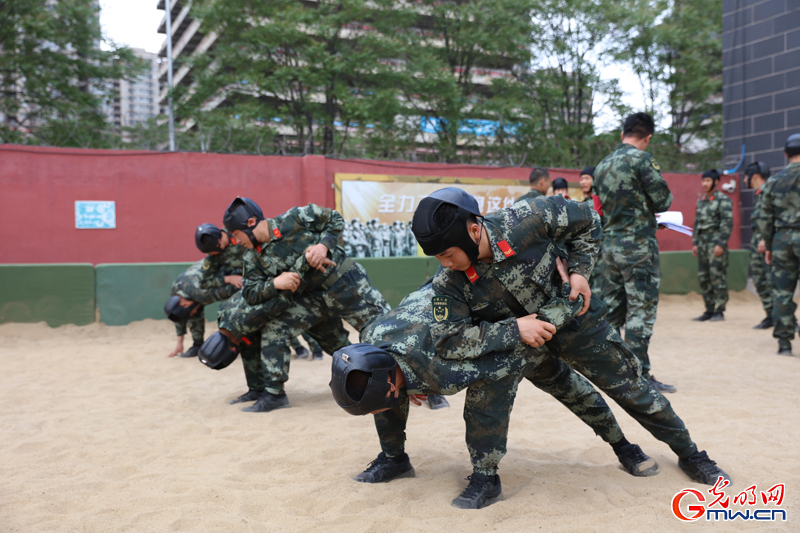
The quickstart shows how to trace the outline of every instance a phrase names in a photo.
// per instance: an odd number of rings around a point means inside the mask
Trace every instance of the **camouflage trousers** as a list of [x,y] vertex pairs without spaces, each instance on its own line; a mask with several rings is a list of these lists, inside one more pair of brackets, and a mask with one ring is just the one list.
[[202,345],[204,341],[205,326],[204,307],[200,306],[196,315],[188,319],[182,326],[190,331],[194,345]]
[[606,274],[606,287],[602,299],[608,306],[607,320],[615,328],[625,327],[625,341],[641,363],[643,375],[649,378],[651,366],[648,351],[655,321],[659,296],[660,276],[659,256],[657,251],[645,254],[630,254],[604,251],[602,255]]
[[[242,357],[249,386],[257,385],[256,390],[265,390],[274,394],[281,393],[288,378],[291,352],[286,340],[307,332],[318,342],[323,350],[330,354],[349,344],[347,333],[342,324],[343,319],[359,331],[372,316],[384,314],[390,308],[379,291],[370,285],[366,272],[361,265],[354,263],[327,291],[311,291],[294,295],[287,301],[288,305],[275,304],[267,314],[260,306],[248,306],[240,311],[244,313],[235,319],[236,334],[247,337],[253,347],[256,336],[260,345],[260,366],[257,362],[253,349],[242,350]],[[220,319],[220,327],[230,321]]]
[[607,289],[606,267],[603,258],[602,253],[599,253],[589,281],[593,297],[602,299],[604,296]]
[[[564,363],[549,355],[528,357],[535,349],[523,344],[509,357],[524,357],[537,360],[497,380],[481,379],[470,383],[471,378],[468,372],[459,374],[460,382],[456,384],[437,384],[439,389],[446,389],[453,394],[467,387],[463,417],[466,424],[465,438],[474,472],[489,475],[497,473],[499,461],[505,456],[510,416],[520,381],[524,378],[540,389],[552,395],[590,427],[606,442],[613,443],[621,441],[623,437],[622,431],[605,401],[586,379],[574,372]],[[391,410],[373,415],[382,450],[389,457],[396,457],[404,453],[405,433],[409,411],[409,403],[407,394],[402,394],[400,403]]]
[[575,327],[571,324],[557,333],[554,337],[557,341],[551,351],[610,397],[657,439],[667,444],[681,458],[689,456],[697,449],[683,423],[664,396],[650,386],[648,379],[643,374],[640,360],[623,341],[616,329],[604,320],[598,321],[594,316],[587,320],[581,320],[590,313],[575,319]]
[[[321,352],[323,351],[319,344],[307,333],[303,333],[302,336],[307,343],[310,351],[313,353]],[[297,352],[299,348],[304,348],[297,337],[293,337],[289,339],[289,343],[292,349]]]
[[798,276],[800,272],[800,230],[782,230],[775,233],[772,246],[773,261],[772,266],[774,289],[774,299],[772,317],[774,325],[773,338],[790,341],[794,338],[796,325],[795,314],[797,306],[793,300],[793,296],[798,282]]
[[749,266],[751,275],[758,294],[767,317],[772,317],[774,293],[772,267],[766,264],[764,255],[760,254],[755,251],[756,246],[754,245],[750,255],[750,261]]
[[726,246],[723,253],[719,258],[714,256],[713,251],[715,246],[713,242],[701,240],[698,244],[698,276],[705,307],[707,312],[725,311],[728,298],[727,279],[728,257],[728,250]]

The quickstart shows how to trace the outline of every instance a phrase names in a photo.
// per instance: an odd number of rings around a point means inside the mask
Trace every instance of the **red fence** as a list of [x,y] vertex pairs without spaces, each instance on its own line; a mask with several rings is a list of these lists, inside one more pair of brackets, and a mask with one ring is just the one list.
[[[517,179],[526,180],[530,169],[456,165],[327,159],[321,156],[295,157],[61,149],[0,145],[0,263],[43,263],[88,262],[93,263],[190,261],[202,258],[193,241],[194,228],[205,221],[220,225],[224,210],[235,196],[248,196],[256,200],[269,217],[295,206],[311,202],[330,207],[334,206],[334,173],[353,173]],[[116,201],[116,230],[75,229],[75,200]],[[675,199],[671,209],[684,211],[686,225],[692,225],[700,188],[698,175],[666,174]],[[661,251],[686,250],[691,247],[691,239],[673,232],[659,231]],[[731,195],[734,206],[734,233],[729,244],[732,249],[739,248],[739,191]],[[553,169],[550,176],[563,176],[569,181],[577,181],[579,170]]]

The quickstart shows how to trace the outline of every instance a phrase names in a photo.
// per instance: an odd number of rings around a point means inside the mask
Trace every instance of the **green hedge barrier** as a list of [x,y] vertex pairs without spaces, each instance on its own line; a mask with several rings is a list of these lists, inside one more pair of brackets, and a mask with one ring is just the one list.
[[[125,325],[133,321],[148,319],[165,319],[163,308],[170,294],[172,284],[178,276],[193,263],[146,263],[124,264],[101,264],[96,267],[96,296],[100,322],[110,325]],[[215,322],[219,303],[205,307],[205,318]]]
[[[660,289],[661,294],[686,294],[693,291],[700,293],[700,287],[697,275],[697,258],[693,257],[691,252],[660,252],[660,264],[662,275]],[[728,291],[740,291],[746,288],[749,264],[749,250],[731,250],[729,254],[729,263],[727,273]]]
[[[52,326],[68,323],[87,324],[94,321],[96,305],[100,322],[110,325],[124,325],[136,320],[164,318],[163,306],[169,295],[172,283],[182,271],[193,263],[138,263],[134,264],[102,264],[94,268],[89,264],[21,265],[0,265],[0,322],[32,322],[45,321]],[[365,258],[357,260],[366,270],[371,282],[384,296],[391,306],[395,306],[409,293],[415,290],[437,271],[439,264],[434,258],[420,257],[403,257],[399,258]],[[662,275],[661,294],[685,294],[691,291],[700,292],[697,276],[697,259],[688,252],[662,252],[660,256]],[[733,291],[745,290],[750,252],[742,250],[730,251],[728,275],[729,289]],[[208,320],[215,321],[219,303],[206,307],[205,315]]]
[[94,282],[95,270],[92,264],[14,264],[12,265],[0,265],[0,323],[13,322],[39,322],[44,321],[51,326],[70,324],[86,325],[95,321],[95,295]]

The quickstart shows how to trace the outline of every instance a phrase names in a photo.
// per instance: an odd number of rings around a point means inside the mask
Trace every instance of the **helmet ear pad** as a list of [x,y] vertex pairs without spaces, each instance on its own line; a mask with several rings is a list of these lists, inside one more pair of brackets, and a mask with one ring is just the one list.
[[235,360],[239,353],[239,348],[226,336],[218,331],[211,335],[202,345],[198,356],[199,360],[208,367],[216,370],[220,370],[227,367]]
[[[464,191],[454,187],[449,187],[437,191],[420,201],[413,217],[412,232],[426,255],[433,256],[437,255],[452,247],[457,247],[464,251],[471,261],[477,261],[479,253],[479,247],[472,239],[467,228],[467,224],[471,216],[481,218],[479,206],[475,198]],[[457,207],[456,217],[444,228],[437,227],[435,220],[436,213],[442,206],[448,204]]]

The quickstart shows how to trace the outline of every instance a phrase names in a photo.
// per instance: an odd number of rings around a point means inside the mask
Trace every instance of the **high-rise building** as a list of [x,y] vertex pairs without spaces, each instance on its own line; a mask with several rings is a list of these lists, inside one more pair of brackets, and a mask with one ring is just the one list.
[[138,57],[146,61],[149,67],[146,72],[137,78],[129,81],[122,79],[113,82],[113,92],[114,96],[109,115],[110,122],[117,128],[134,126],[145,123],[150,119],[158,116],[160,112],[159,103],[159,85],[158,78],[159,60],[157,54],[148,52],[142,49],[134,48],[133,53]]

